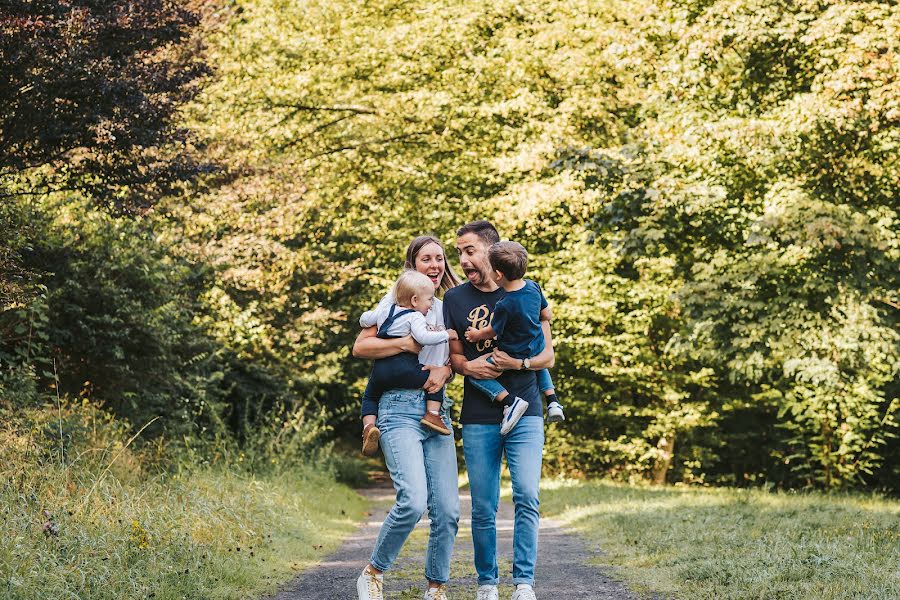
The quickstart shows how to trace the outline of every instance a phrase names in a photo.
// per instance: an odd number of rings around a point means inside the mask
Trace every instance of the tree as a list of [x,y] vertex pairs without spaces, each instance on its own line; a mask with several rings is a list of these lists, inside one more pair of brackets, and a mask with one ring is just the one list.
[[185,134],[172,120],[176,107],[195,93],[194,81],[207,71],[191,37],[199,17],[175,0],[148,0],[142,3],[123,0],[11,0],[0,4],[0,77],[5,83],[0,89],[0,198],[75,189],[88,193],[96,202],[119,211],[147,207],[166,190],[167,184],[196,170],[174,146],[184,142]]

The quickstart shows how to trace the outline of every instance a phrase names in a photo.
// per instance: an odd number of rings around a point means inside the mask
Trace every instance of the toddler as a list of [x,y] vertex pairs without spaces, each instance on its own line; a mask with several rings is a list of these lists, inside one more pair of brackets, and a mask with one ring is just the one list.
[[[541,323],[541,313],[548,310],[540,288],[534,281],[524,279],[528,256],[526,250],[519,243],[506,241],[493,244],[489,249],[489,258],[497,283],[507,291],[506,295],[496,303],[491,324],[481,329],[468,328],[464,335],[470,343],[496,338],[496,346],[511,356],[522,360],[522,368],[529,369],[529,359],[543,351],[545,343]],[[493,400],[505,404],[500,433],[505,436],[513,428],[529,406],[528,402],[519,397],[509,398],[509,392],[495,380],[483,380],[469,377],[469,382]],[[537,372],[538,387],[548,397],[548,422],[556,422],[564,420],[563,410],[557,399],[548,370],[544,369]]]

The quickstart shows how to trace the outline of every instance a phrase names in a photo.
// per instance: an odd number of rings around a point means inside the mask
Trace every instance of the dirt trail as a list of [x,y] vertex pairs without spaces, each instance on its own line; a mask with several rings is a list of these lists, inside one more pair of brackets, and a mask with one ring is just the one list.
[[[637,596],[620,583],[609,578],[596,566],[588,563],[602,551],[567,531],[559,523],[543,517],[541,521],[535,591],[539,600],[636,600]],[[356,600],[355,581],[367,561],[382,522],[391,506],[394,496],[392,487],[380,487],[359,491],[374,501],[371,516],[334,554],[285,585],[272,600]],[[427,514],[409,538],[396,564],[385,576],[385,598],[393,600],[421,599],[425,585],[423,556],[428,532]],[[473,600],[477,586],[472,559],[473,554],[470,525],[471,501],[467,492],[461,492],[461,516],[459,533],[455,543],[449,588],[451,600]],[[497,520],[501,582],[500,599],[507,600],[512,594],[511,576],[513,509],[510,499],[503,498]]]

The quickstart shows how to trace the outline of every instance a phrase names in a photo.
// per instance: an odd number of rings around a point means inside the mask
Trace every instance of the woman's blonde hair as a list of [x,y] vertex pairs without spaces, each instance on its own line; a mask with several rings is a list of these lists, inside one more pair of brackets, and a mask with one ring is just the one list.
[[440,282],[440,289],[444,292],[460,284],[461,281],[452,268],[447,258],[445,249],[440,240],[433,236],[429,235],[423,235],[413,239],[408,246],[406,253],[404,268],[408,270],[416,270],[415,262],[419,252],[425,246],[431,243],[436,243],[444,254],[445,261],[444,263],[445,267],[443,276]]
[[394,296],[398,305],[407,307],[411,306],[412,297],[416,295],[423,297],[434,295],[434,287],[431,279],[425,275],[414,270],[405,270],[398,279],[394,286]]

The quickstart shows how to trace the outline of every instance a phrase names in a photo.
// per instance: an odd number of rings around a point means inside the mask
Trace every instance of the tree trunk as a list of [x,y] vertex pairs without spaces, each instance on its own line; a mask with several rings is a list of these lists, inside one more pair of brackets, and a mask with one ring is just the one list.
[[652,483],[660,485],[665,484],[668,471],[674,454],[675,440],[675,434],[674,432],[666,436],[661,437],[657,443],[657,447],[659,451],[659,456],[655,463],[652,472]]

